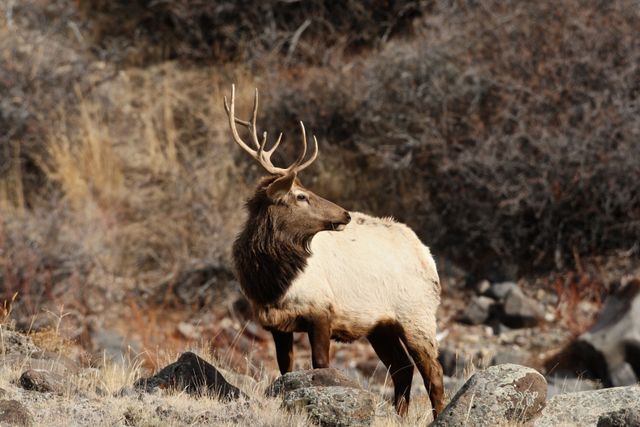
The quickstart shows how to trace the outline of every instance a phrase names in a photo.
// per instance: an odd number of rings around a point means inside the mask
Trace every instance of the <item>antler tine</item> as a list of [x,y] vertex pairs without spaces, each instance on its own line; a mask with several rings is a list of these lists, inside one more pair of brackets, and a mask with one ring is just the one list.
[[245,144],[240,137],[236,125],[236,121],[240,120],[235,118],[235,85],[232,85],[231,101],[229,106],[226,95],[224,98],[224,106],[227,114],[229,118],[229,122],[233,137],[236,143],[241,146],[244,150],[253,156],[255,153],[252,149]]
[[259,147],[257,153],[257,157],[259,158],[263,158],[269,160],[270,158],[270,154],[269,150],[265,150],[265,148],[267,140],[267,132],[265,131],[264,130],[263,135],[262,143],[259,144]]
[[303,148],[302,152],[298,157],[294,163],[290,166],[290,169],[298,171],[298,166],[301,164],[304,159],[306,155],[307,147],[306,133],[304,125],[302,121],[299,121],[302,133],[302,138]]
[[[269,150],[265,150],[267,135],[267,134],[266,130],[263,134],[263,141],[261,147],[262,147],[259,153],[262,153],[263,157],[267,159],[270,159],[271,155],[273,154],[280,144],[282,139],[283,133],[281,132],[273,146]],[[287,168],[288,171],[291,168]]]
[[[229,123],[234,140],[238,145],[265,168],[269,173],[281,175],[288,173],[290,169],[285,169],[276,167],[271,163],[270,158],[271,152],[266,156],[263,155],[264,151],[264,147],[266,144],[267,136],[265,132],[262,144],[258,143],[257,135],[254,130],[255,126],[257,107],[257,100],[254,100],[254,114],[251,123],[240,120],[235,117],[235,85],[232,85],[231,103],[229,104],[225,95],[224,100],[224,106],[229,119]],[[242,140],[237,130],[236,123],[249,127],[255,144],[259,150],[257,151],[252,149]]]
[[314,150],[312,156],[306,161],[300,165],[296,168],[296,171],[299,172],[303,170],[313,163],[317,157],[318,153],[318,143],[316,138],[314,134],[313,138],[314,144]]
[[[251,126],[251,130],[254,142],[259,149],[260,145],[258,141],[256,121],[257,121],[258,102],[259,100],[258,90],[259,89],[255,88],[254,99],[254,103],[252,117]],[[266,141],[266,132],[264,132],[263,139],[263,145]]]
[[[292,172],[298,173],[307,167],[316,159],[318,152],[318,145],[316,137],[313,135],[314,145],[314,152],[310,159],[303,161],[306,156],[308,147],[307,142],[306,131],[303,122],[300,122],[303,148],[301,153],[295,161],[288,168],[283,168],[275,167],[271,161],[271,157],[282,141],[283,134],[280,133],[275,143],[270,149],[266,149],[267,141],[267,131],[263,132],[262,140],[260,143],[257,132],[257,116],[259,101],[259,97],[257,87],[255,91],[252,115],[251,119],[247,121],[235,117],[235,85],[232,85],[231,100],[229,104],[225,95],[224,100],[224,107],[229,119],[229,123],[233,137],[236,143],[253,158],[263,166],[269,173],[279,175],[285,175]],[[235,124],[239,124],[248,128],[253,144],[257,149],[251,148],[247,143],[242,140]]]
[[[258,90],[256,87],[254,98],[254,103],[251,122],[234,117],[235,123],[239,124],[248,128],[251,134],[253,143],[259,150],[260,144],[257,135],[257,128],[256,124],[257,120],[258,102]],[[226,96],[225,101],[226,103]]]
[[280,144],[283,136],[283,134],[281,131],[275,143],[272,148],[271,147],[270,153],[275,151]]

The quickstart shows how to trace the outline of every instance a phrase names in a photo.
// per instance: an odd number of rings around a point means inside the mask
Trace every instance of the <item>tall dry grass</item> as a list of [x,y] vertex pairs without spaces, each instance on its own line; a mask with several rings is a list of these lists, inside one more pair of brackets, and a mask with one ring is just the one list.
[[[239,11],[237,4],[216,15],[215,5],[180,2],[25,1],[0,3],[0,300],[15,299],[14,312],[25,328],[46,326],[30,318],[62,305],[74,315],[71,337],[90,344],[91,331],[136,317],[131,313],[168,313],[148,309],[183,285],[208,294],[208,309],[227,312],[209,286],[212,274],[221,277],[214,287],[234,286],[229,270],[229,248],[243,218],[242,204],[260,170],[229,141],[220,97],[233,81],[240,90],[238,104],[248,109],[253,85],[259,86],[264,103],[260,126],[272,133],[284,129],[286,141],[276,161],[286,161],[295,150],[300,118],[320,140],[320,157],[301,179],[312,189],[346,207],[396,217],[412,226],[441,259],[450,257],[478,278],[500,279],[534,271],[573,269],[576,259],[625,253],[626,260],[636,261],[640,195],[632,184],[639,175],[638,128],[638,14],[634,2],[568,1],[560,8],[553,2],[373,2],[369,10],[352,1],[337,6],[320,1],[307,4],[277,2],[282,15],[296,18],[286,22],[268,16],[269,28],[252,25],[266,6]],[[254,28],[234,39],[235,27],[201,25],[210,18],[220,23],[233,11],[238,12],[237,25]],[[191,271],[209,271],[203,280],[182,280]],[[317,58],[321,37],[326,34],[327,55]],[[187,305],[197,311],[204,304],[193,299]],[[98,10],[93,19],[83,19],[84,11]],[[140,330],[151,317],[137,316]],[[131,9],[144,11],[121,20]]]
[[[69,203],[80,221],[87,221],[99,230],[93,251],[88,249],[106,270],[113,274],[135,277],[152,272],[157,280],[180,269],[180,263],[221,262],[228,260],[228,252],[223,246],[210,243],[220,239],[228,241],[236,231],[234,227],[241,215],[230,216],[239,210],[243,199],[234,197],[242,181],[236,174],[231,148],[220,128],[223,124],[222,112],[216,101],[220,99],[218,84],[201,72],[178,74],[176,68],[160,66],[155,73],[124,73],[116,80],[104,85],[92,99],[80,99],[78,127],[66,127],[52,136],[47,149],[48,158],[45,174],[60,190],[62,203]],[[185,93],[185,85],[198,84]]]
[[[225,269],[229,262],[229,247],[243,217],[242,205],[253,175],[246,176],[234,158],[237,150],[227,138],[220,86],[227,85],[227,77],[216,69],[181,69],[180,65],[168,64],[153,69],[123,71],[88,94],[77,89],[70,105],[62,104],[51,114],[43,152],[36,157],[48,186],[40,191],[36,207],[27,209],[16,193],[4,193],[1,235],[5,287],[0,298],[9,298],[17,291],[20,295],[17,308],[29,305],[28,315],[37,314],[41,308],[39,302],[25,304],[34,292],[43,295],[38,301],[70,305],[74,297],[84,297],[85,315],[94,311],[90,301],[93,294],[139,292],[152,294],[155,286],[171,281],[184,271],[210,265]],[[1,188],[11,188],[22,163],[17,161],[12,167],[17,171],[3,177]],[[52,296],[62,293],[61,289],[83,287],[82,295]],[[247,81],[239,97],[250,99],[252,84]]]

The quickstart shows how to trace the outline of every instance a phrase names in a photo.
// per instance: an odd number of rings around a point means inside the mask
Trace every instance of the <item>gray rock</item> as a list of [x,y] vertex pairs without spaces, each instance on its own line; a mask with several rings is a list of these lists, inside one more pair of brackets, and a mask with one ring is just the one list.
[[482,295],[486,294],[489,290],[491,286],[491,283],[487,280],[482,280],[476,284],[475,289],[477,294]]
[[506,297],[508,293],[514,289],[519,289],[517,284],[513,282],[502,282],[500,283],[495,283],[491,284],[489,288],[486,290],[485,295],[494,299],[498,300],[502,300]]
[[313,421],[325,427],[350,426],[365,426],[371,424],[375,416],[376,403],[374,395],[366,390],[339,386],[331,386],[327,387],[308,387],[295,389],[286,393],[283,402],[283,407],[291,411],[306,412]]
[[636,374],[631,364],[626,361],[616,366],[608,366],[608,363],[603,365],[608,368],[608,375],[604,376],[609,378],[609,381],[605,380],[608,386],[619,386],[632,385],[638,382],[639,377]]
[[438,360],[442,366],[443,370],[443,374],[447,376],[454,377],[462,375],[464,371],[466,365],[469,363],[466,358],[457,351],[453,351],[445,347],[439,349]]
[[74,387],[61,375],[46,370],[34,369],[29,369],[22,373],[19,379],[19,385],[23,388],[27,390],[45,393],[49,392],[61,395],[69,391]]
[[354,380],[335,368],[323,368],[321,369],[313,369],[286,373],[275,380],[267,389],[266,394],[273,397],[283,394],[290,391],[302,388],[322,386],[340,386],[354,388],[360,388],[359,384]]
[[501,322],[507,326],[512,328],[531,327],[536,326],[544,317],[544,309],[539,302],[525,295],[518,287],[514,288],[505,296],[502,308]]
[[533,369],[513,364],[507,364],[491,367],[474,374],[458,392],[431,426],[466,426],[472,419],[475,426],[511,425],[515,423],[529,423],[539,415],[545,404],[546,394],[546,382],[543,376]]
[[636,408],[626,408],[604,414],[598,420],[597,427],[617,427],[636,426],[640,426],[640,402]]
[[476,325],[484,323],[489,320],[495,303],[494,299],[484,296],[474,296],[459,317],[459,321],[467,324]]
[[600,417],[605,414],[627,408],[636,408],[640,400],[640,386],[628,386],[573,393],[568,393],[555,396],[549,400],[540,418],[533,423],[537,427],[553,427],[561,425],[596,425]]
[[39,348],[35,345],[30,337],[12,330],[8,330],[2,325],[0,325],[0,355],[6,356],[13,355],[27,355],[39,351]]
[[0,425],[4,426],[25,427],[30,427],[33,423],[32,415],[29,412],[26,407],[16,400],[0,400]]
[[588,368],[593,375],[602,380],[605,386],[621,386],[635,384],[640,380],[640,280],[635,279],[607,299],[595,324],[586,332],[579,337],[574,344],[577,361]]

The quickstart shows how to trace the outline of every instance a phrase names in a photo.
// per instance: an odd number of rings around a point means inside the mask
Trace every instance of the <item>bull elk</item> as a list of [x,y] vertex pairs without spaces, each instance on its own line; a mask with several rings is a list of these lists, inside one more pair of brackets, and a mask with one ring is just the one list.
[[[330,339],[349,343],[365,336],[390,373],[394,386],[394,401],[397,412],[403,416],[408,410],[414,366],[411,358],[421,374],[436,417],[443,407],[443,389],[442,368],[437,359],[436,310],[440,302],[440,283],[435,263],[429,250],[410,228],[389,218],[378,218],[347,210],[311,192],[301,184],[298,175],[317,158],[318,142],[313,136],[313,153],[306,161],[307,139],[304,126],[301,121],[302,149],[296,160],[287,168],[275,167],[271,159],[282,138],[282,132],[271,148],[267,149],[267,132],[259,140],[257,127],[258,93],[256,89],[251,120],[245,121],[235,117],[235,88],[233,85],[229,104],[225,95],[224,103],[234,141],[270,174],[259,181],[256,191],[247,202],[248,217],[233,246],[233,256],[236,272],[243,291],[250,301],[257,319],[273,336],[279,369],[283,374],[292,370],[294,365],[293,332],[308,333],[311,346],[313,368],[329,367]],[[237,124],[247,128],[250,142],[245,142],[239,135]]]

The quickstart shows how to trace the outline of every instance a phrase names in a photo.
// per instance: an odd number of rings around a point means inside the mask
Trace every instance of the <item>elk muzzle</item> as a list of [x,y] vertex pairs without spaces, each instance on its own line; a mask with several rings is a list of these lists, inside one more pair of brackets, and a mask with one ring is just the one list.
[[351,220],[351,216],[349,212],[345,210],[342,215],[342,218],[336,221],[331,222],[329,227],[327,228],[330,230],[338,231],[342,231]]

